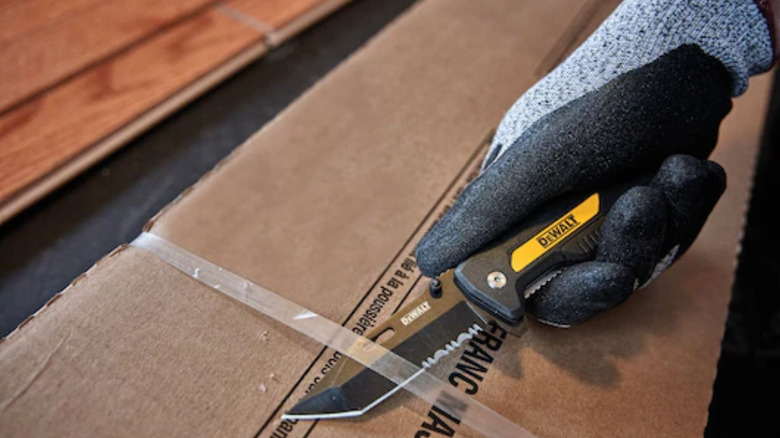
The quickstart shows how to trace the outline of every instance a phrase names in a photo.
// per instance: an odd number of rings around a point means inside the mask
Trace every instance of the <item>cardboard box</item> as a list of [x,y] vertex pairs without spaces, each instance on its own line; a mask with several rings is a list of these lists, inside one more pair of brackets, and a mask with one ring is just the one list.
[[[511,103],[581,39],[606,12],[601,3],[576,0],[549,2],[426,0],[418,4],[315,86],[149,223],[149,231],[350,328],[384,288],[393,292],[378,318],[386,318],[422,281],[412,259],[413,246],[476,172],[489,135]],[[475,436],[408,394],[399,394],[364,418],[350,421],[282,422],[280,417],[332,363],[333,352],[185,275],[138,248],[122,247],[105,257],[0,344],[0,428],[5,436],[253,436],[265,437],[406,436]],[[457,352],[435,370],[501,414],[542,437],[695,436],[703,431],[729,298],[736,252],[769,85],[768,77],[755,78],[724,124],[714,157],[728,169],[730,186],[691,250],[651,287],[632,296],[624,305],[572,330],[559,330],[535,324],[524,338],[500,337],[478,375],[454,374],[462,352]]]

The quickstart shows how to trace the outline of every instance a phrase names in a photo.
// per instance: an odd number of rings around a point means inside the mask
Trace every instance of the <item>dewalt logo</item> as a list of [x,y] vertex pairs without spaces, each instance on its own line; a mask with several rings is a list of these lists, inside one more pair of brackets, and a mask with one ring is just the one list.
[[598,215],[600,204],[599,194],[592,195],[568,212],[560,217],[513,251],[511,257],[511,266],[514,271],[519,272],[574,232],[589,221]]
[[572,213],[547,230],[544,235],[536,237],[537,242],[545,249],[561,238],[565,237],[570,232],[577,228],[580,224]]

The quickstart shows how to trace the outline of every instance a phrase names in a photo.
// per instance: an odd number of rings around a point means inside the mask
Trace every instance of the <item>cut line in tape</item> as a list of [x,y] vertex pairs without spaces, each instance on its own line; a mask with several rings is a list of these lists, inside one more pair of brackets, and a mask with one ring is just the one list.
[[214,264],[152,233],[142,232],[130,245],[144,250],[166,263],[208,286],[353,359],[395,383],[402,388],[421,398],[468,425],[476,431],[490,437],[505,438],[536,438],[531,433],[497,413],[478,401],[462,393],[425,370],[387,349],[306,308],[288,300],[236,274]]

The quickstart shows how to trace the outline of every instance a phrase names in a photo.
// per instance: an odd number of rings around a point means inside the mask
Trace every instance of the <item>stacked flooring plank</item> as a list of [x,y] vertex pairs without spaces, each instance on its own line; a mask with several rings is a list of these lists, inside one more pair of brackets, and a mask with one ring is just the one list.
[[218,2],[207,0],[178,0],[174,2],[143,0],[0,0],[0,165],[0,224],[233,73],[349,0],[238,0]]

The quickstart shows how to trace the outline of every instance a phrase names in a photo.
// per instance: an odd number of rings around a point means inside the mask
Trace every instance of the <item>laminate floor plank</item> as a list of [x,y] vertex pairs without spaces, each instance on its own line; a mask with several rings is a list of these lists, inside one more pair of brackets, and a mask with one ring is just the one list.
[[[9,22],[20,23],[15,27],[34,26],[28,31],[0,42],[0,52],[2,59],[0,66],[0,113],[28,98],[48,88],[109,56],[113,55],[155,32],[208,5],[211,0],[179,0],[172,2],[153,0],[118,0],[87,3],[83,0],[75,0],[75,4],[83,4],[81,8],[62,11],[65,7],[54,1],[59,7],[47,10],[49,1],[36,0],[27,6],[24,1],[8,5],[5,9],[0,24]],[[63,13],[58,17],[46,23],[47,14],[56,14],[58,10]],[[27,20],[26,15],[12,16],[15,14],[30,14],[33,20]]]
[[181,0],[177,2],[153,2],[149,0],[73,0],[66,2],[51,0],[0,0],[0,50],[4,62],[0,64],[0,224],[7,220],[267,51],[336,9],[350,0],[236,0],[225,3],[212,0]]
[[82,8],[91,6],[107,0],[71,0],[67,1],[57,0],[0,0],[0,44],[6,41],[45,26],[58,18],[77,12]]
[[144,44],[134,48],[122,56],[95,67],[4,115],[0,121],[0,200],[6,200],[44,175],[63,165],[90,146],[133,120],[198,78],[213,70],[264,37],[261,32],[239,23],[216,10],[210,9],[167,31]]

